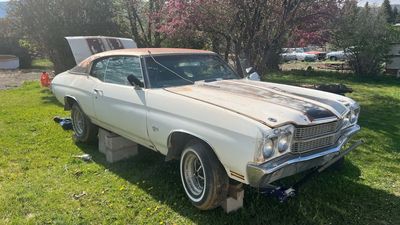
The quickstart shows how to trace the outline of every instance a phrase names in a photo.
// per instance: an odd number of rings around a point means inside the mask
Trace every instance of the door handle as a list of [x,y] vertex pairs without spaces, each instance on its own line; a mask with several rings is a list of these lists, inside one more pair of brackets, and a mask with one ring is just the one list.
[[102,95],[103,93],[103,91],[99,89],[93,89],[94,93],[98,95]]

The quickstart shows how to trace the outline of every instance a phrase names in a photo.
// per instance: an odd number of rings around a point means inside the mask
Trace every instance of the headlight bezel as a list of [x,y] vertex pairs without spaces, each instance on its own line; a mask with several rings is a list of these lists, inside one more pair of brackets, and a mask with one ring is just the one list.
[[[276,157],[290,152],[291,147],[295,128],[293,124],[289,124],[278,128],[272,129],[265,133],[264,134],[263,139],[255,158],[258,163],[262,163],[266,161]],[[287,142],[285,146],[279,146],[279,142],[283,137],[287,137]],[[272,143],[272,149],[265,147],[269,147]]]
[[283,133],[277,138],[277,145],[276,143],[277,150],[281,153],[283,153],[290,149],[291,141],[291,140],[293,136],[293,132],[288,131]]
[[357,124],[359,115],[360,113],[360,106],[356,103],[354,101],[354,103],[348,106],[349,110],[345,116],[344,116],[343,120],[346,125],[344,127],[346,128],[353,125]]

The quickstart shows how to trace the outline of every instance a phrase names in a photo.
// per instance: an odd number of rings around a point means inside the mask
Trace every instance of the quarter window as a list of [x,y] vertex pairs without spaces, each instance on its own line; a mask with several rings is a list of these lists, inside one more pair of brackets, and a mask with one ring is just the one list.
[[144,81],[140,64],[140,59],[137,57],[133,57],[129,56],[127,57],[115,57],[109,58],[104,81],[108,83],[120,84],[125,85],[130,85],[127,78],[130,74],[134,76],[142,82],[142,88],[143,86],[143,81]]
[[105,74],[107,66],[108,59],[104,59],[99,61],[98,61],[92,66],[92,70],[91,75],[98,78],[100,80],[104,81]]

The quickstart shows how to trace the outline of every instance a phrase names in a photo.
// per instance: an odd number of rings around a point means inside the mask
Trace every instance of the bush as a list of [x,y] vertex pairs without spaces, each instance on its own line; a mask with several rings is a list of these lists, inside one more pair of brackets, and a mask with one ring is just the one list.
[[334,41],[336,46],[345,50],[349,55],[349,63],[356,74],[364,76],[369,75],[378,75],[382,73],[383,66],[386,61],[386,56],[389,51],[390,45],[394,38],[394,33],[386,21],[385,14],[380,11],[371,9],[368,4],[363,8],[359,8],[356,1],[346,1],[340,15],[335,24],[334,35]]

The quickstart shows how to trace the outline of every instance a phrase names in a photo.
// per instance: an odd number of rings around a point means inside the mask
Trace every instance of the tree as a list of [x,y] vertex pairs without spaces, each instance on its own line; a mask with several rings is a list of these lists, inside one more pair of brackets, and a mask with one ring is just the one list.
[[357,0],[346,0],[341,10],[341,14],[340,15],[335,23],[335,27],[333,31],[334,43],[338,47],[344,49],[349,55],[349,62],[354,71],[357,75],[364,76],[370,75],[374,76],[380,74],[382,71],[382,65],[386,60],[386,56],[389,50],[389,46],[393,39],[393,34],[390,28],[387,24],[385,14],[371,10],[367,4],[364,8],[357,7]]
[[393,23],[395,23],[399,22],[399,14],[398,9],[399,8],[395,7],[393,9],[393,21],[394,19]]
[[119,35],[119,28],[113,20],[114,15],[112,2],[107,0],[19,0],[10,2],[10,9],[9,18],[13,21],[14,27],[17,30],[25,37],[38,47],[40,51],[47,55],[54,64],[56,73],[64,71],[75,65],[72,55],[66,40],[63,38],[67,36],[100,35]]
[[391,0],[384,0],[381,7],[381,10],[385,17],[387,22],[391,24],[395,22],[396,18],[392,9],[392,7],[390,1]]
[[159,18],[159,14],[161,10],[164,6],[166,0],[116,0],[115,9],[118,13],[117,16],[122,18],[119,24],[123,24],[122,27],[126,27],[126,30],[129,35],[133,37],[139,47],[160,47],[165,38],[157,29],[160,23]]
[[19,57],[20,67],[23,68],[27,68],[31,66],[32,59],[30,53],[26,48],[22,47],[20,43],[21,39],[21,36],[14,32],[11,25],[11,21],[9,19],[5,18],[0,18],[0,53],[2,54],[6,54],[15,55]]
[[[254,65],[261,72],[278,68],[279,56],[280,49],[290,33],[301,24],[305,24],[313,18],[320,18],[329,15],[333,8],[337,7],[337,1],[333,0],[321,0],[317,1],[305,0],[290,1],[284,0],[245,0],[241,1],[229,0],[170,0],[164,11],[160,31],[172,36],[187,35],[196,32],[201,32],[209,38],[213,49],[222,51],[227,59],[229,55],[233,55],[239,72],[243,70],[240,64],[240,58],[244,58],[248,61],[248,65]],[[182,10],[174,10],[178,4]]]

